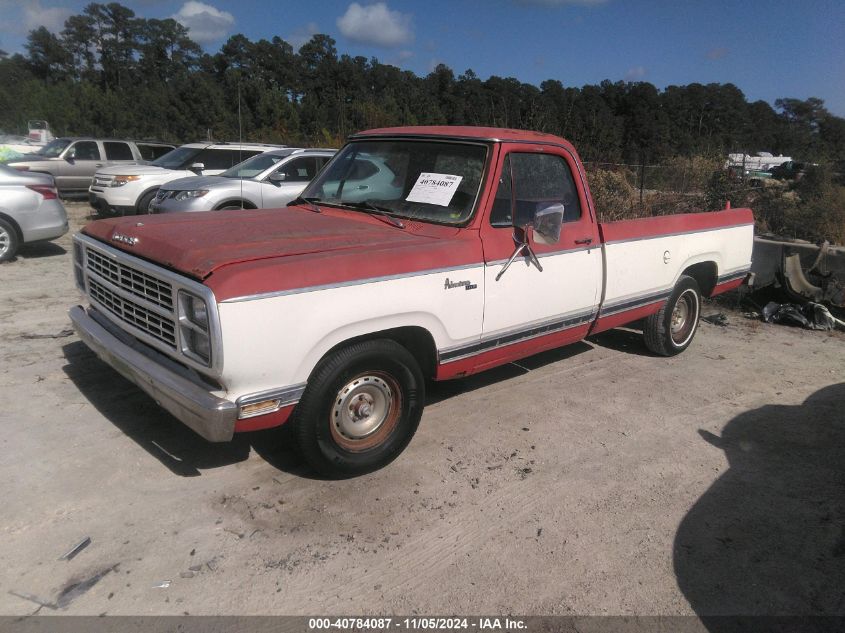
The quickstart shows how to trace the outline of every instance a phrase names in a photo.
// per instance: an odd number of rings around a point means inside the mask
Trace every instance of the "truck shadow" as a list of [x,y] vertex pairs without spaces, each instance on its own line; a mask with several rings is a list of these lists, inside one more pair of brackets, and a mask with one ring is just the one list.
[[645,356],[656,356],[645,345],[643,338],[642,322],[639,321],[623,327],[616,328],[597,334],[588,336],[587,341],[601,347],[615,351],[629,354]]
[[67,361],[62,370],[99,413],[175,474],[183,477],[200,476],[200,470],[232,464],[247,459],[251,447],[246,436],[236,436],[232,442],[219,444],[206,442],[160,407],[146,394],[103,362],[79,340],[62,347],[63,353]]
[[720,437],[701,429],[699,433],[705,441],[725,451],[730,467],[700,498],[683,519],[677,531],[673,550],[674,568],[680,589],[711,632],[735,630],[736,621],[719,615],[845,615],[845,409],[845,382],[820,389],[799,406],[768,405],[739,415],[727,424]]
[[[230,443],[211,443],[200,437],[156,404],[154,400],[102,361],[79,340],[63,346],[63,353],[67,361],[62,370],[98,412],[176,475],[183,477],[200,476],[202,470],[225,466],[246,460],[252,450],[276,469],[306,478],[318,478],[301,459],[295,450],[293,438],[287,425],[280,428],[235,435]],[[467,378],[429,384],[426,401],[428,405],[503,381],[590,350],[591,346],[582,341],[569,346],[549,351]]]

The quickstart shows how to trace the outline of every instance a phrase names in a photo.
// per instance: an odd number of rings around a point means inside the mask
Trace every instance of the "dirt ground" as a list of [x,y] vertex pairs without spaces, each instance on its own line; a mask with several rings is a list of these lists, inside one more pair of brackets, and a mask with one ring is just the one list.
[[[761,324],[723,306],[709,304],[705,312],[726,311],[727,327],[703,323],[691,349],[670,360],[647,354],[636,331],[621,329],[472,378],[433,386],[419,431],[408,449],[394,464],[372,475],[342,482],[315,480],[287,445],[284,430],[245,435],[226,445],[211,445],[193,434],[99,360],[71,332],[66,310],[79,300],[72,278],[70,234],[54,243],[25,249],[16,261],[0,266],[0,508],[0,614],[525,614],[845,614],[845,336]],[[84,224],[87,205],[68,204],[74,230]],[[86,536],[92,543],[70,561],[57,559]]]

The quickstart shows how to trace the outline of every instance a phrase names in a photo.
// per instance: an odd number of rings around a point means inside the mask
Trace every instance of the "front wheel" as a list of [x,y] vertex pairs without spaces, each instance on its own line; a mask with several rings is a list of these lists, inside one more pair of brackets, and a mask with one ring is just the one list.
[[682,274],[667,301],[659,311],[646,318],[643,331],[645,343],[649,350],[659,355],[670,356],[678,354],[686,349],[691,343],[697,330],[700,312],[700,292],[696,279]]
[[315,369],[295,413],[294,430],[301,453],[317,472],[330,478],[344,478],[366,473],[387,465],[405,449],[418,427],[424,404],[424,380],[418,363],[408,350],[392,340],[381,339],[353,344],[330,355]]
[[0,262],[8,261],[15,257],[20,243],[17,232],[11,224],[0,218]]
[[150,206],[159,191],[157,189],[146,193],[141,198],[138,203],[137,212],[138,214],[142,215],[151,214]]

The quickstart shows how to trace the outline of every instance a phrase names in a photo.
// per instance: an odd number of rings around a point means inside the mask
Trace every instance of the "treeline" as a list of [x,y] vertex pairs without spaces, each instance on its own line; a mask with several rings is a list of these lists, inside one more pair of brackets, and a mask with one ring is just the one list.
[[232,36],[215,55],[204,53],[177,21],[139,18],[128,7],[113,3],[88,5],[81,14],[70,17],[59,35],[42,27],[28,33],[25,55],[0,53],[0,131],[24,132],[27,119],[47,119],[55,133],[145,138],[182,142],[208,138],[337,146],[355,130],[392,125],[465,124],[535,129],[561,135],[575,142],[586,161],[660,161],[670,156],[722,155],[730,151],[770,151],[816,162],[845,160],[845,119],[830,115],[819,98],[776,100],[774,109],[764,101],[749,102],[740,89],[731,84],[671,86],[661,90],[646,82],[603,82],[578,88],[550,78],[537,86],[497,76],[482,81],[471,69],[457,75],[443,64],[424,77],[372,59],[338,54],[333,38],[317,34],[297,51],[280,37],[254,42],[242,35]]

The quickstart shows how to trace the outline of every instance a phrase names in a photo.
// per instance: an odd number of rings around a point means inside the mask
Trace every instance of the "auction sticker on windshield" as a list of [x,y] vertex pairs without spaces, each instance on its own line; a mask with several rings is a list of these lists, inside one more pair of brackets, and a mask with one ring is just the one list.
[[424,203],[445,206],[449,205],[462,180],[463,176],[422,172],[405,201]]

